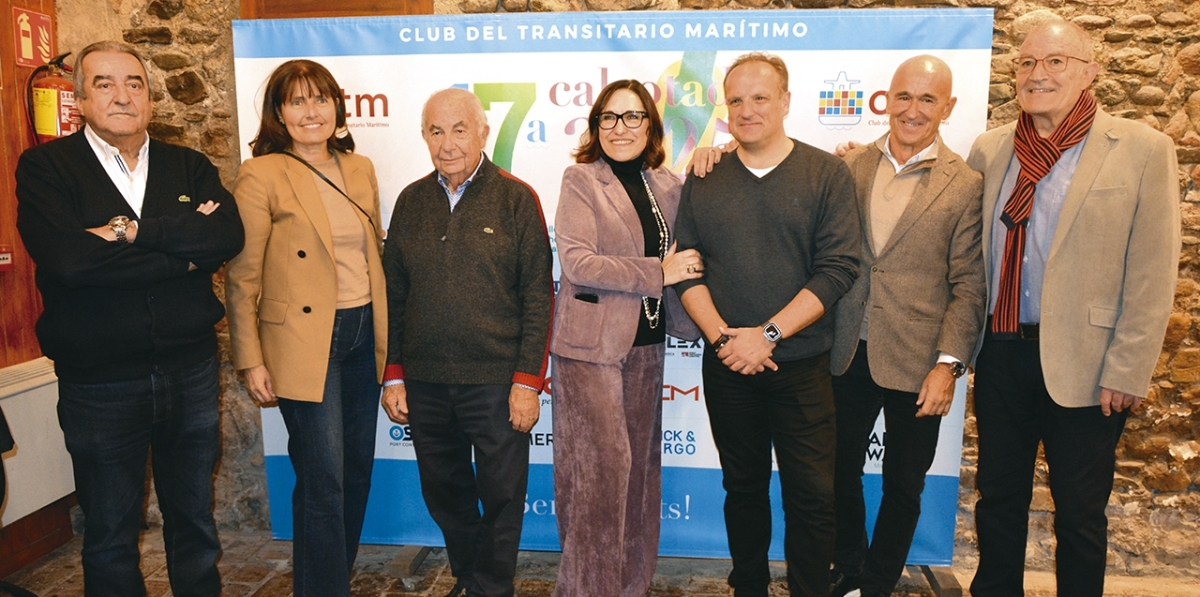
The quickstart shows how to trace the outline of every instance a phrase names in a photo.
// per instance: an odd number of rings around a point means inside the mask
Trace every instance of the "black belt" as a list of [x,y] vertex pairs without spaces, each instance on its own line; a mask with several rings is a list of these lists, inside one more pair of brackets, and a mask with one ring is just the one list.
[[1013,340],[1028,340],[1035,341],[1039,340],[1040,334],[1040,324],[1036,323],[1026,323],[1018,324],[1016,332],[996,332],[992,331],[992,317],[988,316],[986,326],[987,334],[991,339],[1004,341]]

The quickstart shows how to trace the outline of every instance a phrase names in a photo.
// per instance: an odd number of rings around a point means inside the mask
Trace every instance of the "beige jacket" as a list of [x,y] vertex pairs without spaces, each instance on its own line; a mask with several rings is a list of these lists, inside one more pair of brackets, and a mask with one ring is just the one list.
[[[305,165],[283,154],[270,154],[243,162],[233,188],[246,232],[245,249],[227,265],[226,298],[234,367],[239,370],[266,364],[276,395],[293,400],[320,402],[323,397],[337,298],[337,283],[330,226],[317,184],[322,184]],[[374,318],[375,352],[378,377],[381,381],[387,353],[387,302],[381,256],[383,236],[375,172],[370,159],[352,153],[339,155],[347,193],[374,221],[374,227],[359,210],[355,209],[370,242],[367,254]]]
[[[1041,361],[1047,389],[1055,402],[1065,407],[1098,406],[1101,387],[1144,397],[1159,354],[1172,307],[1180,252],[1179,187],[1176,156],[1172,139],[1141,123],[1113,117],[1099,110],[1085,143],[1063,205],[1046,264],[1041,303],[1040,336]],[[1014,151],[1015,123],[986,132],[976,140],[967,162],[984,175],[983,214],[983,250],[989,282],[993,266],[991,242],[994,210],[1000,198],[1000,189]]]

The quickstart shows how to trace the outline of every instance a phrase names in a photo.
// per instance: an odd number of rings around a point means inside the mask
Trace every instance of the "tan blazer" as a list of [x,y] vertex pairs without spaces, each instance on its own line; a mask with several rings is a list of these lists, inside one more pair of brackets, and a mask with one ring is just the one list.
[[[644,237],[639,217],[621,183],[603,159],[593,163],[572,165],[565,170],[555,220],[555,241],[562,273],[556,302],[551,353],[568,358],[602,364],[617,363],[628,353],[636,336],[639,314],[643,309],[641,297],[663,298],[663,316],[668,335],[693,340],[699,338],[699,331],[686,314],[673,288],[663,288],[663,273],[658,259],[645,257]],[[643,171],[668,225],[672,230],[683,184],[665,168]],[[594,295],[596,303],[580,300],[576,295]]]
[[981,250],[980,202],[983,178],[938,139],[936,162],[924,174],[885,246],[876,252],[871,246],[870,201],[879,159],[886,159],[875,142],[861,147],[845,157],[854,177],[863,234],[861,273],[850,290],[834,305],[834,342],[831,352],[831,370],[836,376],[846,372],[857,350],[868,294],[873,295],[867,330],[867,346],[872,377],[879,386],[907,392],[919,392],[926,376],[935,365],[940,351],[967,362],[971,358],[984,324],[987,298]]
[[[1055,402],[1065,407],[1098,406],[1101,387],[1145,397],[1172,308],[1180,248],[1179,187],[1176,156],[1171,139],[1141,123],[1119,119],[1098,110],[1069,187],[1048,256],[1041,300],[1040,339],[1041,362],[1047,390]],[[972,149],[967,163],[984,174],[983,245],[988,281],[992,280],[992,230],[995,212],[1002,183],[1014,152],[1015,122],[980,135]]]
[[[317,185],[322,184],[305,165],[283,154],[270,154],[243,162],[233,188],[246,232],[245,248],[227,267],[226,294],[234,367],[239,370],[266,364],[276,395],[293,400],[318,402],[322,400],[336,310],[337,284],[330,225]],[[381,381],[387,353],[387,302],[381,257],[383,237],[375,171],[369,159],[352,153],[339,155],[347,194],[374,219],[374,227],[358,209],[354,209],[370,241],[367,254],[373,309],[377,373]]]

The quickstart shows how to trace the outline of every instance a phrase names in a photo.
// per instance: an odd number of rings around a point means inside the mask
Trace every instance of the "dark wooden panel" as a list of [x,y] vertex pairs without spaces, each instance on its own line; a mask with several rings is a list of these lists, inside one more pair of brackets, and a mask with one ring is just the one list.
[[76,502],[75,494],[73,493],[19,520],[0,530],[0,578],[5,578],[72,539],[73,533],[69,511]]
[[242,19],[307,18],[316,17],[406,15],[424,15],[433,14],[432,0],[341,0],[337,2],[330,2],[326,0],[242,0],[240,7],[240,15]]
[[20,153],[33,143],[25,120],[24,95],[26,80],[33,69],[16,67],[14,58],[16,51],[13,38],[12,6],[24,7],[53,16],[55,12],[54,0],[6,0],[0,18],[0,74],[0,159],[3,163],[3,174],[0,178],[0,244],[14,247],[14,270],[0,273],[0,356],[0,367],[27,361],[42,355],[34,334],[34,325],[42,307],[34,282],[33,265],[21,243],[15,227],[16,213],[15,183],[13,176]]

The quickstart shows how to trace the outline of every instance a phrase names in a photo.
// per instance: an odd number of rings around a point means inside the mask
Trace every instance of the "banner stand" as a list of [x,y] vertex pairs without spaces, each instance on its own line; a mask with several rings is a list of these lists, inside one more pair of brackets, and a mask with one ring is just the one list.
[[[400,579],[405,592],[415,592],[417,588],[415,576],[417,570],[433,548],[427,546],[411,545],[403,545],[399,553],[392,563],[394,569],[403,573],[395,575]],[[961,597],[961,592],[956,597]]]
[[937,597],[962,597],[963,590],[956,577],[953,573],[951,567],[939,566],[921,565],[920,569],[933,591]]

